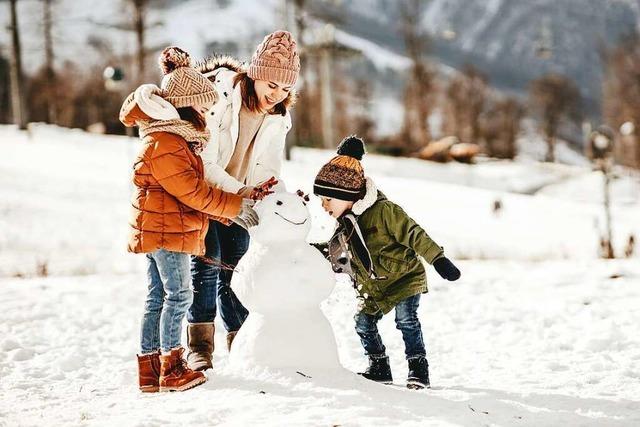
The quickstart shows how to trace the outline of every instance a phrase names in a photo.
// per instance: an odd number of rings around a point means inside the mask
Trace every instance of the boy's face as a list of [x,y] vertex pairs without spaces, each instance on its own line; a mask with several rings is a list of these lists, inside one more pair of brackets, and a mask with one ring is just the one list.
[[337,218],[341,216],[347,210],[352,208],[354,202],[337,199],[333,198],[328,198],[321,195],[322,206],[325,211],[331,216]]

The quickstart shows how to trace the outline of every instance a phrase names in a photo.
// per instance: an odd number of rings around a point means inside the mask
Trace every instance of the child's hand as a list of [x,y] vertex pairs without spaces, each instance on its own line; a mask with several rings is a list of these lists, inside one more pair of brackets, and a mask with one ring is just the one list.
[[272,188],[273,187],[278,184],[278,180],[274,177],[272,177],[267,180],[257,185],[253,188],[249,198],[253,200],[261,200],[265,197],[273,193]]
[[445,279],[451,281],[455,281],[459,279],[461,275],[460,270],[446,257],[440,257],[432,264],[440,276]]

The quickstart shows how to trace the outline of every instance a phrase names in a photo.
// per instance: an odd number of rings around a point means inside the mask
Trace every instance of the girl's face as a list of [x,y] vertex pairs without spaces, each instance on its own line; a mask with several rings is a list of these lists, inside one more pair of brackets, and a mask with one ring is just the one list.
[[328,214],[334,218],[338,218],[346,211],[353,207],[354,202],[337,199],[333,198],[329,198],[321,196],[322,207]]
[[274,108],[278,104],[284,100],[288,95],[292,88],[291,86],[286,86],[277,82],[262,80],[254,80],[254,86],[259,103],[259,107],[262,111],[267,112]]

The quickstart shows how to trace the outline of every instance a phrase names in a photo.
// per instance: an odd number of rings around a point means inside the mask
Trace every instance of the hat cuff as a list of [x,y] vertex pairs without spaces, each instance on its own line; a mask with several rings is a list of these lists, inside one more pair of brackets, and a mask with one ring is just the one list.
[[320,182],[316,181],[314,184],[313,191],[315,195],[329,197],[334,198],[345,201],[356,201],[361,199],[363,194],[363,190],[351,190],[338,187],[324,182]]
[[296,83],[298,76],[298,71],[283,68],[262,66],[251,64],[247,71],[247,76],[254,80],[261,80],[272,81],[286,85],[292,86]]
[[174,107],[179,108],[201,105],[208,103],[217,103],[217,93],[213,91],[206,92],[197,94],[178,96],[165,96],[164,98],[171,103]]

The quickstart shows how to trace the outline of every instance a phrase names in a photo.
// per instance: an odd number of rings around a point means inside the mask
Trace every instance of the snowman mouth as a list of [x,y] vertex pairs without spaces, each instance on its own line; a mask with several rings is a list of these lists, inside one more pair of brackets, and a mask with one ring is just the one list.
[[281,215],[277,212],[274,213],[286,221],[292,224],[297,225],[302,225],[306,223],[307,219],[304,219],[304,221],[298,223],[290,220]]

